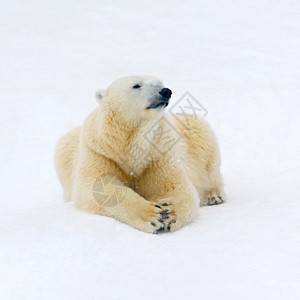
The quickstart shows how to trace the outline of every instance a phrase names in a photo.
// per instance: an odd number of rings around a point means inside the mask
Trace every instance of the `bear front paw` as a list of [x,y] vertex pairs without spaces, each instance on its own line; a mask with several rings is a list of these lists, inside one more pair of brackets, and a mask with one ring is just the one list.
[[159,231],[163,230],[172,232],[178,229],[182,226],[180,222],[177,220],[177,216],[172,203],[169,199],[163,199],[157,200],[157,205],[163,208],[162,217],[163,222],[163,226]]
[[201,206],[209,205],[208,206],[223,204],[222,203],[226,202],[226,197],[224,192],[216,189],[214,189],[208,192],[207,192],[203,198],[201,198],[200,205]]
[[208,204],[206,205],[212,206],[210,205],[215,205],[222,204],[224,201],[222,197],[222,196],[217,195],[213,195],[207,198]]
[[160,230],[165,229],[166,225],[170,222],[174,221],[172,214],[171,216],[172,208],[169,204],[165,203],[160,204],[152,202],[148,202],[146,208],[145,206],[139,215],[140,230],[150,233],[155,233]]

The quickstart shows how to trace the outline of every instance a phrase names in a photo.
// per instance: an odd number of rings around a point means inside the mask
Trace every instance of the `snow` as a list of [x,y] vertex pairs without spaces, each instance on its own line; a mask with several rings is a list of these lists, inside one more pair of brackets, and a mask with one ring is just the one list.
[[[281,0],[223,1],[104,1],[37,1],[3,0],[0,13],[0,88],[1,179],[0,210],[0,299],[173,299],[300,299],[299,183],[300,177],[299,146],[300,38],[300,1]],[[97,105],[94,96],[95,90],[105,87],[116,78],[136,74],[148,74],[160,77],[173,92],[173,103],[188,91],[208,112],[206,118],[215,130],[221,147],[222,167],[228,200],[224,205],[200,208],[198,220],[176,232],[156,235],[144,234],[112,219],[88,214],[75,210],[72,203],[65,203],[53,166],[54,145],[62,134],[82,123],[87,114]]]

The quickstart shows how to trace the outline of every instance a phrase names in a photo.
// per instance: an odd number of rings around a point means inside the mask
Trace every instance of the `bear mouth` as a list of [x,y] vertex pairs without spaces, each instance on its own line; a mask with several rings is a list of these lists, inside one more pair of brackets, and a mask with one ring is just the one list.
[[167,107],[169,103],[167,102],[169,101],[161,101],[163,102],[155,103],[154,103],[147,107],[147,109],[156,109],[163,108]]

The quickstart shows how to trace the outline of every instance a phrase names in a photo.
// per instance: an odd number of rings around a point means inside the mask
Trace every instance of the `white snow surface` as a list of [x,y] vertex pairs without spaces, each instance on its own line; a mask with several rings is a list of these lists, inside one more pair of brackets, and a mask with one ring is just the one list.
[[[0,210],[0,299],[240,299],[300,299],[300,201],[299,197],[300,169],[299,155],[300,103],[300,2],[287,0],[213,1],[136,1],[75,0],[29,1],[2,0],[0,15],[0,91],[1,177]],[[222,172],[225,180],[228,202],[223,205],[199,208],[199,217],[192,223],[173,233],[153,235],[140,232],[113,219],[84,213],[76,210],[71,203],[65,203],[53,164],[54,147],[59,137],[81,123],[97,104],[93,96],[96,89],[105,88],[117,77],[145,74],[160,77],[173,92],[172,101],[177,101],[187,90],[209,111],[206,117],[217,134],[222,154]]]

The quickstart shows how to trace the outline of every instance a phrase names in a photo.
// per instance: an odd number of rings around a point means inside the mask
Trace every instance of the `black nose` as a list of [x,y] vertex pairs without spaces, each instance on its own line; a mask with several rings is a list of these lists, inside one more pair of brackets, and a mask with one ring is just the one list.
[[171,90],[167,88],[164,88],[159,92],[161,96],[165,98],[170,99],[171,95],[172,95],[172,91]]

